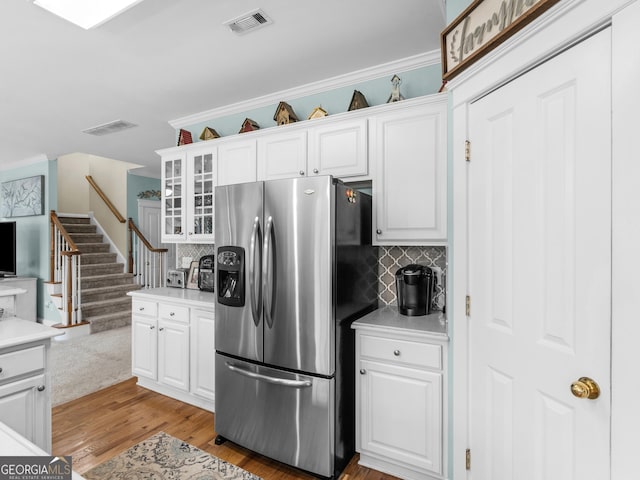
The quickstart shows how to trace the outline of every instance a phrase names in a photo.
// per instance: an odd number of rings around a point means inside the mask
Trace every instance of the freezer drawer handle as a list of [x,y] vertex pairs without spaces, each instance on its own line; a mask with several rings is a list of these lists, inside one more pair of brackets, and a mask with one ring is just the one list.
[[308,387],[312,386],[312,382],[308,380],[295,380],[276,378],[243,369],[229,362],[225,362],[228,368],[232,371],[245,376],[255,379],[278,385],[293,387],[297,388]]

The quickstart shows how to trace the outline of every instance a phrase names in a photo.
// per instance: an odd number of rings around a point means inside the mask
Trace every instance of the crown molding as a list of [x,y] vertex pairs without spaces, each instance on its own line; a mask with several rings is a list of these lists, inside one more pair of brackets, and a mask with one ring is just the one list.
[[438,64],[442,61],[440,50],[436,50],[402,59],[323,80],[247,100],[197,113],[169,121],[168,123],[175,129],[183,128],[187,126],[230,115],[244,112],[254,109],[271,105],[280,101],[284,98],[290,99],[296,99],[376,79],[400,72],[412,70]]

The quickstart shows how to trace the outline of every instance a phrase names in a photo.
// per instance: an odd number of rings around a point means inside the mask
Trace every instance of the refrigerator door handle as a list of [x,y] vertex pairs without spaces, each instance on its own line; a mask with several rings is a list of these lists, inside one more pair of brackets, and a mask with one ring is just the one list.
[[[264,244],[263,269],[262,268],[263,282],[263,286],[264,310],[267,326],[273,329],[273,300],[276,289],[276,254],[274,242],[274,224],[273,217],[269,216],[267,220],[265,233]],[[271,268],[268,267],[271,263]]]
[[[250,241],[249,280],[250,303],[253,320],[255,325],[258,326],[261,318],[262,298],[262,288],[260,280],[261,276],[262,258],[262,236],[259,217],[255,217]],[[256,245],[258,246],[257,251],[259,259],[256,264]],[[256,282],[256,276],[258,280]]]
[[251,371],[237,366],[229,362],[225,362],[228,369],[243,376],[273,384],[296,388],[312,387],[312,382],[309,380],[296,380],[277,378]]

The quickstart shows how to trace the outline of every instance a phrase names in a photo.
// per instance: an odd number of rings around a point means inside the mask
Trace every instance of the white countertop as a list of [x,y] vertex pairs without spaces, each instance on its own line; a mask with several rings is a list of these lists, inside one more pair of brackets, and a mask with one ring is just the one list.
[[0,318],[0,348],[5,348],[51,338],[59,335],[63,335],[64,331],[43,325],[39,323],[25,320],[16,317]]
[[170,301],[179,304],[183,304],[187,306],[214,310],[215,306],[215,293],[191,289],[184,289],[178,288],[164,287],[160,288],[142,289],[129,292],[128,295],[134,298],[139,298],[154,301]]
[[[0,421],[0,456],[51,456],[40,448],[20,435]],[[82,480],[85,478],[73,471],[72,476],[72,480]]]
[[352,323],[352,328],[366,327],[373,328],[383,328],[388,331],[391,330],[396,330],[404,332],[411,331],[422,334],[430,335],[442,340],[448,340],[447,324],[445,315],[441,312],[436,312],[429,315],[421,316],[406,316],[399,313],[397,307],[393,306],[386,306],[370,313],[357,320]]

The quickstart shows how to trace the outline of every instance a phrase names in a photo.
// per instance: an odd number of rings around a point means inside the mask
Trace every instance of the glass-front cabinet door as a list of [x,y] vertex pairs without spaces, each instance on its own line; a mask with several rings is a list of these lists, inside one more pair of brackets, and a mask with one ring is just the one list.
[[162,215],[163,221],[162,242],[165,243],[177,242],[186,240],[185,227],[186,223],[185,198],[185,174],[185,155],[182,153],[169,154],[162,157]]
[[190,187],[188,219],[187,241],[195,243],[213,243],[214,237],[213,227],[214,213],[214,203],[213,205],[215,183],[214,178],[214,166],[216,154],[215,148],[188,153],[187,157],[190,172],[189,177]]

